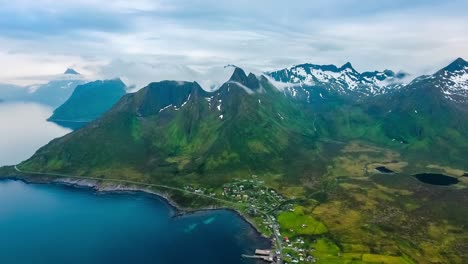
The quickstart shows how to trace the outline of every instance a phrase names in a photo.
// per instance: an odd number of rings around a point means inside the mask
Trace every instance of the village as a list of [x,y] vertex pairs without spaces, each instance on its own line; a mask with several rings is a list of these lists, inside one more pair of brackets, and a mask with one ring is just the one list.
[[[287,230],[278,223],[277,217],[283,212],[294,212],[295,208],[294,201],[289,200],[278,193],[274,190],[265,186],[265,182],[252,175],[252,179],[235,180],[229,184],[224,184],[221,190],[200,188],[196,188],[191,186],[186,186],[183,188],[198,194],[214,197],[239,204],[239,208],[245,212],[248,217],[252,220],[262,233],[272,237],[274,249],[257,249],[254,255],[244,255],[242,257],[260,259],[267,262],[280,264],[297,263],[314,263],[318,260],[311,255],[314,250],[306,240],[299,236],[290,237],[281,235],[283,230],[290,234],[295,232],[292,228]],[[307,228],[306,224],[304,223],[296,228]]]

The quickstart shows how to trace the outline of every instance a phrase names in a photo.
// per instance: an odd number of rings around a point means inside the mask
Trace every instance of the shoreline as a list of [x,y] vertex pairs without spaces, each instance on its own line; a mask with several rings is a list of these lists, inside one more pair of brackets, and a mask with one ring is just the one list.
[[[171,217],[180,217],[192,214],[212,211],[217,210],[224,210],[232,212],[240,218],[252,228],[256,235],[261,238],[269,241],[271,248],[274,243],[271,237],[264,235],[256,226],[253,222],[236,209],[227,207],[211,207],[195,208],[183,207],[170,198],[169,195],[162,192],[158,192],[147,188],[132,187],[124,184],[112,184],[107,186],[98,183],[97,181],[84,179],[54,178],[52,180],[40,179],[30,179],[30,177],[18,176],[6,176],[4,177],[0,177],[0,181],[20,181],[26,184],[37,184],[52,185],[75,188],[90,191],[94,191],[95,193],[104,195],[109,194],[143,194],[162,201],[171,207],[174,213]],[[49,179],[53,177],[46,177]]]

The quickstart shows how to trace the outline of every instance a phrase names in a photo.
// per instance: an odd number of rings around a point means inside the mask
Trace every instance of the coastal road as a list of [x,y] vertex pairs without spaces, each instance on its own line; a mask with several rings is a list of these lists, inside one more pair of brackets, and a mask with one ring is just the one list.
[[[275,229],[274,227],[273,232],[276,239],[277,249],[280,253],[278,256],[281,258],[278,261],[277,259],[277,264],[282,264],[283,262],[283,257],[282,252],[283,250],[282,245],[282,241],[280,237],[278,235]],[[272,217],[271,217],[267,215],[267,217],[270,217],[270,223],[274,224],[276,227],[276,221],[273,220]]]
[[159,188],[170,190],[179,191],[185,193],[194,195],[205,198],[232,205],[239,206],[240,204],[238,203],[211,196],[199,193],[192,192],[181,188],[171,186],[156,184],[145,183],[134,181],[120,179],[108,178],[104,178],[106,179],[96,177],[86,176],[80,176],[64,174],[54,173],[35,172],[31,171],[25,171],[20,169],[15,165],[14,167],[17,172],[25,174],[40,175],[56,177],[64,178],[77,179],[81,179],[99,181],[128,184]]

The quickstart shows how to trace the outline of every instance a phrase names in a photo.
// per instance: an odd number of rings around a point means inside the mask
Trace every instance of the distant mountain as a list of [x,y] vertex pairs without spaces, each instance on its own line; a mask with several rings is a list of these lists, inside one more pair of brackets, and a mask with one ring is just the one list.
[[24,86],[20,86],[9,84],[0,84],[0,97],[7,101],[18,101],[35,102],[55,108],[62,104],[69,98],[76,86],[85,83],[85,78],[72,69],[67,69],[64,74],[58,75],[48,82],[44,84]]
[[79,75],[80,75],[78,72],[71,68],[67,68],[67,69],[64,73],[64,74]]
[[427,76],[423,76],[414,80],[409,86],[410,88],[419,87],[425,87],[433,92],[440,94],[447,99],[457,103],[461,103],[468,104],[468,62],[461,58],[458,59],[451,63],[451,64],[432,75]]
[[84,79],[79,73],[72,69],[68,68],[62,75],[56,77],[56,79],[52,80],[45,84],[37,86],[29,87],[30,92],[28,95],[28,100],[36,102],[56,108],[62,104],[70,97],[74,90],[77,86],[85,83]]
[[0,83],[0,98],[5,101],[10,101],[21,100],[21,98],[25,98],[28,96],[28,92],[26,88],[25,87],[17,86],[18,85]]
[[318,95],[321,99],[327,94],[350,95],[357,97],[381,95],[402,87],[405,78],[407,74],[402,72],[396,73],[390,70],[359,73],[352,66],[349,62],[340,67],[333,65],[302,64],[281,70],[265,73],[276,81],[282,83],[286,93],[293,97],[310,102],[311,98]]
[[[34,88],[32,92],[31,92],[25,97],[27,101],[32,101],[46,105],[54,108],[59,106],[65,102],[71,95],[76,87],[81,84],[85,83],[84,79],[78,78],[79,79],[69,78],[59,79],[50,81],[47,83]],[[69,76],[75,76],[74,74]]]
[[53,115],[48,119],[61,124],[76,123],[80,123],[84,124],[90,122],[99,117],[113,106],[126,92],[125,84],[119,79],[112,80],[96,81],[77,86],[68,100],[54,111]]

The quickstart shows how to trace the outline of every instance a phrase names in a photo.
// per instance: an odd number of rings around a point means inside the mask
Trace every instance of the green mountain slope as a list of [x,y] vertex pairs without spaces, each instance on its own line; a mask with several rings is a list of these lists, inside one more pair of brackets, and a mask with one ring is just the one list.
[[124,83],[119,79],[114,80],[96,81],[77,86],[70,98],[63,104],[55,110],[53,114],[49,119],[51,121],[64,122],[62,121],[75,122],[89,122],[99,117],[113,106],[126,92]]
[[[87,128],[51,142],[24,164],[41,171],[49,170],[82,174],[86,173],[121,174],[126,168],[141,176],[185,174],[219,174],[226,171],[256,171],[280,173],[285,175],[292,171],[304,171],[315,166],[306,164],[323,156],[316,150],[318,141],[336,140],[340,141],[361,140],[396,150],[411,157],[422,156],[431,160],[449,164],[461,164],[463,155],[467,153],[468,131],[465,109],[442,96],[442,89],[434,84],[434,78],[417,81],[393,93],[356,101],[338,98],[314,104],[297,102],[276,89],[265,77],[257,77],[237,68],[228,82],[215,92],[206,92],[196,83],[168,81],[153,83],[136,93],[126,95],[105,115]],[[431,152],[434,147],[457,155],[449,160],[445,154],[435,155]],[[303,173],[299,172],[297,178],[301,178]],[[76,98],[80,94],[78,88]]]
[[206,92],[196,83],[167,81],[151,84],[136,93],[126,95],[105,115],[85,128],[53,141],[48,145],[38,151],[36,155],[22,165],[26,168],[44,171],[58,171],[77,174],[121,175],[127,176],[164,178],[164,175],[185,174],[209,175],[220,174],[227,171],[284,171],[294,163],[287,160],[291,153],[297,158],[306,154],[305,148],[313,150],[314,134],[302,112],[278,91],[264,78],[258,78],[252,75],[248,76],[238,68],[234,73],[232,79],[215,92],[211,93]]
[[[463,164],[464,157],[468,154],[468,105],[447,95],[447,90],[451,89],[450,95],[456,95],[457,91],[453,91],[453,83],[448,83],[445,77],[458,72],[460,67],[456,67],[460,59],[447,67],[430,76],[417,79],[402,89],[390,95],[371,99],[362,106],[368,115],[374,118],[381,127],[385,136],[398,144],[402,144],[404,149],[411,151],[413,156],[419,156],[420,159],[441,160],[454,164]],[[468,68],[468,63],[464,62],[464,67]]]

